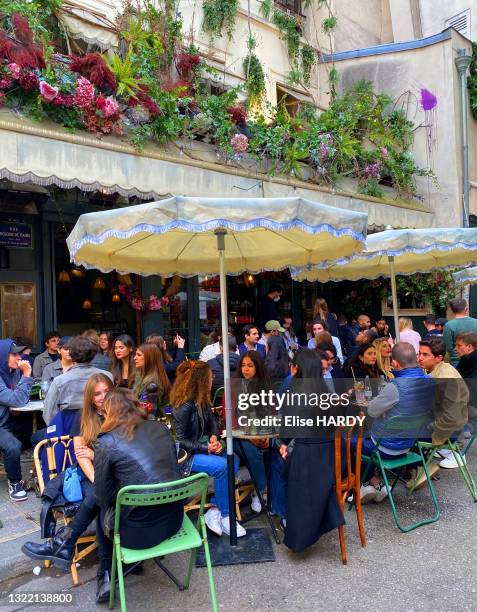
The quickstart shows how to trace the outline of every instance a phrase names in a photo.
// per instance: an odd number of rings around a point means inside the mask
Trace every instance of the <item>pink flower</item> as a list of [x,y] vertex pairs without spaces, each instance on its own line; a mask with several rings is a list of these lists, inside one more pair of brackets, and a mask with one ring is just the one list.
[[132,308],[138,311],[142,310],[143,308],[143,301],[139,298],[132,298],[130,302]]
[[57,97],[58,93],[58,88],[50,85],[45,81],[41,81],[39,86],[40,92],[42,96],[47,102],[51,102]]
[[386,159],[389,157],[389,153],[386,147],[382,147],[381,149],[381,153],[383,158]]
[[12,78],[8,77],[3,77],[5,78],[0,78],[0,90],[7,89],[13,84],[13,82]]
[[63,106],[67,108],[71,108],[73,105],[73,97],[68,95],[63,94],[59,94],[53,101],[52,103],[57,106]]
[[28,72],[20,75],[18,79],[18,83],[23,90],[27,91],[35,91],[38,87],[38,79],[34,72]]
[[107,118],[112,116],[116,114],[119,110],[119,104],[114,98],[110,97],[105,98],[100,95],[97,99],[96,104],[97,108],[101,111],[104,117]]
[[16,63],[12,62],[7,65],[7,67],[9,70],[11,74],[14,79],[18,79],[20,75],[21,71],[21,70],[20,66]]
[[248,150],[248,146],[249,142],[247,136],[241,134],[237,134],[232,137],[231,141],[231,145],[233,149],[236,154],[243,154]]
[[76,86],[76,90],[74,96],[74,101],[75,105],[82,109],[88,108],[92,105],[94,97],[94,87],[90,81],[84,77],[79,77]]

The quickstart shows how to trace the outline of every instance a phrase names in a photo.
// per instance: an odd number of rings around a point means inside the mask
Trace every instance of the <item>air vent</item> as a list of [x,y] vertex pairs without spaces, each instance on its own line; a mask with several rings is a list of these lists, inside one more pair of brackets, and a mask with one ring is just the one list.
[[470,9],[466,10],[445,21],[445,28],[452,27],[462,34],[464,36],[470,39],[471,37],[471,14]]

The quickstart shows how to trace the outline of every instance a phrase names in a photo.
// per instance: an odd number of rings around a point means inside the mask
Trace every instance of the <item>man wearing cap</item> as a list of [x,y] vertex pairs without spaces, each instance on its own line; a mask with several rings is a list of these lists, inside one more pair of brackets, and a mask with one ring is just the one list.
[[56,330],[48,332],[45,336],[44,343],[46,347],[45,351],[41,353],[35,358],[33,366],[33,376],[35,380],[40,380],[42,377],[43,371],[46,365],[60,359],[57,350],[58,342],[60,338],[60,334]]
[[435,323],[435,327],[438,332],[442,335],[443,333],[444,327],[447,323],[447,319],[442,317],[438,318],[436,318]]
[[265,323],[265,330],[262,335],[258,343],[265,346],[268,351],[268,338],[271,336],[277,336],[281,333],[285,333],[285,330],[280,324],[278,320],[270,320]]
[[49,383],[58,376],[65,373],[73,366],[73,362],[70,356],[68,343],[73,338],[70,336],[62,336],[58,342],[58,349],[59,359],[46,365],[43,371],[41,381]]
[[10,414],[9,408],[25,406],[29,402],[30,392],[33,382],[31,364],[21,358],[21,353],[25,350],[25,346],[18,346],[10,339],[0,340],[0,450],[3,455],[5,470],[7,474],[10,500],[17,502],[27,500],[27,495],[22,478],[20,458],[22,447],[20,440],[14,435],[15,427],[15,421]]

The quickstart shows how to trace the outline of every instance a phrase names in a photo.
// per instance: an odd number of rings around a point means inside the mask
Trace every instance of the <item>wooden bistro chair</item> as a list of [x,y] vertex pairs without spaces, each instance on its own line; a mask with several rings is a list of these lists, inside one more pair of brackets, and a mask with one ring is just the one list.
[[[35,469],[37,475],[40,494],[42,494],[45,487],[45,481],[43,475],[41,457],[43,453],[46,453],[48,468],[49,481],[62,472],[73,463],[71,452],[71,447],[74,439],[70,436],[62,436],[45,439],[39,442],[35,447],[33,456]],[[96,534],[82,536],[78,539],[71,565],[71,572],[73,584],[78,586],[79,582],[78,570],[76,564],[97,548],[96,539]],[[61,507],[54,510],[56,520],[62,517],[66,526],[72,521],[72,517],[65,516]],[[63,459],[60,466],[57,466],[57,460],[55,454],[55,448],[61,444],[64,448]],[[51,561],[45,561],[43,566],[48,567],[51,565]]]
[[[366,547],[366,542],[360,493],[361,467],[361,458],[363,435],[363,427],[362,426],[337,427],[335,431],[334,445],[335,451],[335,478],[336,482],[335,486],[338,503],[343,514],[344,513],[345,503],[350,492],[352,492],[355,505],[359,532],[362,546]],[[344,526],[338,527],[342,563],[347,565],[347,557],[344,532]],[[354,466],[352,460],[351,439],[355,435],[357,439]],[[342,452],[343,445],[345,447],[346,455],[346,469],[343,475]]]

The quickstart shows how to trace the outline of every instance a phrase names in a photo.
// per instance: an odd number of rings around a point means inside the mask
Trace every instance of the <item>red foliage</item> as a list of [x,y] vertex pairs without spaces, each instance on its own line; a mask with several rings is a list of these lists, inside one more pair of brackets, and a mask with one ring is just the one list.
[[238,105],[230,106],[227,111],[232,121],[236,124],[242,124],[246,122],[246,112],[245,108],[243,104],[236,104]]
[[110,118],[100,118],[94,109],[88,109],[84,111],[84,118],[85,124],[88,130],[99,135],[115,134],[120,136],[123,132],[123,126],[119,119],[119,113]]
[[13,62],[17,64],[22,68],[43,69],[45,65],[43,50],[40,45],[33,43],[33,34],[26,19],[17,13],[13,13],[11,19],[14,30],[14,36],[9,36],[5,30],[0,29],[0,59],[5,59],[9,62]]
[[179,54],[177,62],[177,70],[181,79],[186,80],[190,79],[190,74],[193,69],[197,67],[200,63],[200,56],[196,54],[191,54],[184,51]]
[[179,90],[176,92],[178,98],[185,97],[192,97],[193,94],[192,89],[192,85],[190,81],[184,80],[179,80],[172,82],[170,81],[162,84],[162,89],[167,92],[171,92],[175,90]]
[[140,89],[136,95],[136,97],[129,98],[127,103],[129,107],[135,107],[141,105],[147,110],[152,118],[159,116],[162,112],[156,102],[149,96],[148,91],[148,87],[144,85],[141,85]]
[[21,74],[18,79],[18,83],[20,87],[26,91],[33,91],[38,88],[39,81],[36,75],[32,72],[27,72]]
[[33,33],[28,23],[27,19],[23,16],[17,13],[13,13],[11,17],[11,21],[15,32],[15,36],[18,41],[24,44],[28,45],[33,43]]
[[72,56],[72,61],[70,65],[71,70],[80,74],[85,77],[99,89],[103,91],[106,89],[108,93],[114,93],[117,88],[117,83],[114,75],[100,54],[96,53],[89,53],[82,57]]

